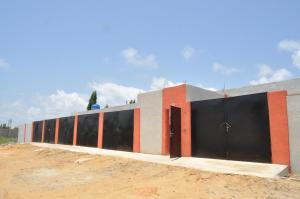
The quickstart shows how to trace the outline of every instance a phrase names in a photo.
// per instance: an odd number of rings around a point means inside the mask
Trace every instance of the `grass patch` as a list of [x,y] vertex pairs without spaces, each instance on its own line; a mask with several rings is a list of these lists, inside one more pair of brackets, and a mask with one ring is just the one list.
[[13,143],[17,142],[16,141],[16,138],[6,137],[0,136],[0,144],[5,144],[14,142]]

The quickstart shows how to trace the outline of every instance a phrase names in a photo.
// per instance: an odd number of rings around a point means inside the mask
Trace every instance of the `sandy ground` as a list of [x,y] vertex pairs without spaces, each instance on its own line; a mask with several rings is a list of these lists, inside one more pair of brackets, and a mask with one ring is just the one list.
[[121,158],[98,156],[53,149],[39,148],[35,146],[27,145],[7,145],[5,146],[0,146],[0,199],[5,198],[118,198],[231,198],[300,198],[300,181],[289,179],[267,179],[255,177],[219,174],[200,171],[191,169],[169,166]]

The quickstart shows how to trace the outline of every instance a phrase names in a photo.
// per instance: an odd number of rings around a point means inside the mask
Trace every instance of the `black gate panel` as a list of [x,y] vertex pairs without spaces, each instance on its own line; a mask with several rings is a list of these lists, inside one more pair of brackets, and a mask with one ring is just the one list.
[[55,131],[56,123],[56,119],[52,119],[50,120],[45,120],[44,138],[44,142],[47,143],[55,143]]
[[124,110],[126,111],[108,112],[104,113],[104,117],[103,138],[103,148],[108,149],[126,151],[132,152],[133,150],[133,135],[134,115],[134,111],[132,110]]
[[33,132],[33,142],[41,142],[42,138],[42,131],[43,121],[35,121],[33,124],[33,129],[34,127]]
[[60,144],[64,144],[71,145],[73,144],[73,140],[74,126],[74,116],[70,116],[72,117],[68,117],[60,118],[59,125],[58,143]]
[[211,100],[197,101],[191,103],[191,113],[192,145],[192,156],[198,157],[219,158],[226,158],[226,137],[224,125],[224,99],[215,99]]
[[78,118],[77,138],[77,145],[84,146],[86,146],[97,147],[98,143],[98,133],[99,113],[94,113],[96,114],[79,115]]
[[225,107],[226,111],[226,120],[230,126],[228,133],[228,141],[227,158],[233,160],[253,161],[262,162],[271,162],[270,132],[269,127],[269,120],[267,98],[267,94],[262,92],[261,94],[257,94],[234,97],[226,99]]
[[181,108],[171,106],[170,111],[170,157],[173,158],[177,157],[181,157]]

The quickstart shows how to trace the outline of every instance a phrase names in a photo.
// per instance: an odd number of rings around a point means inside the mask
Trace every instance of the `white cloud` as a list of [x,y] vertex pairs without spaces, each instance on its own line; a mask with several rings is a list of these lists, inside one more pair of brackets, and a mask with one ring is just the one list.
[[0,58],[0,69],[4,69],[9,67],[10,66],[5,60]]
[[[5,122],[9,119],[13,119],[13,125],[44,119],[54,118],[68,115],[85,110],[88,103],[89,95],[72,92],[69,93],[62,90],[58,90],[54,93],[46,96],[39,95],[34,97],[30,105],[25,103],[25,100],[18,100],[6,103],[0,101],[0,122]],[[97,91],[98,97],[98,103],[103,106],[107,104],[113,106],[125,104],[126,100],[136,99],[138,94],[144,92],[144,90],[139,88],[126,86],[109,82],[104,83],[90,82],[89,87]],[[150,85],[150,90],[155,90],[178,85],[182,83],[175,83],[163,77],[154,77]],[[204,88],[213,91],[217,89],[203,87]]]
[[259,71],[258,74],[258,80],[254,80],[250,81],[250,84],[253,85],[268,83],[272,82],[281,81],[291,78],[292,76],[291,72],[284,68],[278,69],[279,70],[274,70],[269,66],[264,64],[258,66]]
[[126,62],[135,66],[143,67],[148,68],[154,68],[158,67],[158,66],[155,55],[151,54],[143,55],[145,56],[140,55],[137,49],[131,48],[127,48],[122,51],[122,55],[126,61]]
[[203,88],[203,89],[211,91],[217,91],[218,89],[211,87],[206,87],[201,84],[197,84],[197,87]]
[[298,68],[300,69],[300,41],[290,40],[284,40],[280,42],[279,41],[278,48],[281,50],[286,51],[292,53],[291,57],[293,62],[293,65]]
[[300,48],[300,41],[290,40],[282,40],[284,41],[280,41],[278,44],[278,48],[281,50],[283,50],[293,52],[296,50],[299,50]]
[[152,80],[152,82],[150,86],[150,89],[153,90],[158,90],[163,88],[179,85],[183,83],[175,83],[171,81],[166,79],[167,78],[161,77],[154,77]]
[[22,100],[17,100],[12,102],[6,103],[1,103],[0,106],[0,123],[6,123],[11,118],[13,122],[13,126],[17,125],[22,123],[29,122],[43,118],[45,115],[42,114],[40,108],[26,106]]
[[138,94],[144,92],[142,89],[137,88],[133,87],[129,87],[113,83],[101,83],[93,82],[88,85],[93,89],[96,90],[98,95],[98,101],[101,105],[105,105],[107,104],[110,106],[120,105],[125,104],[126,100],[135,99],[136,99],[137,95]]
[[35,116],[33,115],[40,115],[42,112],[40,108],[34,107],[29,107],[27,110],[27,114]]
[[293,65],[300,69],[300,49],[298,50],[297,51],[293,53],[292,57],[293,61]]
[[231,67],[226,66],[219,63],[214,63],[213,66],[213,71],[216,72],[220,73],[224,75],[231,75],[238,72],[238,69]]
[[64,116],[80,111],[85,111],[87,104],[87,96],[76,93],[75,92],[71,93],[67,93],[61,90],[57,90],[56,93],[52,94],[48,96],[37,96],[34,100],[34,106],[29,106],[21,100],[17,100],[10,103],[0,103],[0,122],[5,122],[9,119],[13,119],[13,125],[17,125],[19,124],[36,120],[51,118],[55,118],[59,116]]
[[258,75],[259,77],[263,77],[268,76],[273,74],[273,71],[271,67],[267,65],[263,64],[258,66],[259,71]]
[[181,54],[186,61],[189,61],[193,56],[195,52],[195,49],[191,47],[186,47],[182,50]]
[[44,115],[51,117],[59,115],[59,116],[68,114],[80,111],[84,111],[86,108],[88,100],[87,99],[87,95],[80,94],[75,92],[69,93],[64,92],[66,91],[61,90],[57,90],[56,93],[50,95],[45,97],[39,97],[39,103]]

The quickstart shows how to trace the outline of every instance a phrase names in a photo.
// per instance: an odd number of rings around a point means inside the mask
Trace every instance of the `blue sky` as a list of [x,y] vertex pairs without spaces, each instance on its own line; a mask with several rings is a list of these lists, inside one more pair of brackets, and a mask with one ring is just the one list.
[[137,93],[170,85],[185,81],[206,88],[222,89],[225,80],[228,88],[295,78],[300,75],[300,2],[296,0],[278,1],[173,1],[141,1],[135,0],[113,1],[66,1],[30,1],[0,0],[0,88],[2,92],[0,99],[0,123],[12,118],[15,124],[26,121],[59,115],[83,110],[88,96],[94,88],[98,91],[100,104],[116,105],[124,103],[125,99],[134,97]]

